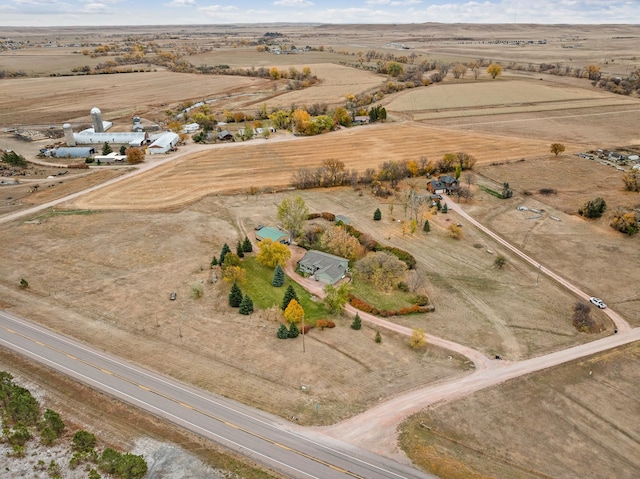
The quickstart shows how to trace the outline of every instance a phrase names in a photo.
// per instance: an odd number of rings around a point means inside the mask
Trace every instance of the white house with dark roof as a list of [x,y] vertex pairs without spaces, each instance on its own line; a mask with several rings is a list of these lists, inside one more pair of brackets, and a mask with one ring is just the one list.
[[348,271],[348,259],[315,250],[310,250],[305,255],[298,263],[300,271],[314,277],[316,281],[332,285],[336,283],[345,276]]

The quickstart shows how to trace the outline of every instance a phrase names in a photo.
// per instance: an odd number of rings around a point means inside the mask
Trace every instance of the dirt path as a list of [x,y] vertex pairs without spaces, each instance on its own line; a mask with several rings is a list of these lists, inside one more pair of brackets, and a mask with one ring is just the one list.
[[[633,329],[621,316],[611,310],[605,310],[616,326],[618,333],[599,340],[523,361],[506,361],[488,358],[477,350],[427,334],[428,344],[445,348],[469,358],[477,369],[472,374],[441,383],[421,388],[395,397],[359,415],[333,426],[317,429],[321,432],[401,462],[407,462],[407,458],[397,445],[397,428],[401,421],[427,407],[438,402],[452,400],[511,379],[635,341],[640,340],[640,328]],[[459,205],[451,201],[450,207],[468,221],[537,268],[579,296],[588,299],[587,295],[574,285],[542,266],[467,214]],[[306,251],[297,247],[292,247],[292,257],[285,270],[288,275],[310,292],[320,297],[324,296],[321,283],[301,277],[295,271],[295,265]],[[357,312],[363,320],[382,328],[408,336],[412,334],[411,329],[360,311],[347,304],[346,311],[353,315]],[[507,336],[503,337],[506,346],[516,358],[519,354],[518,343]]]
[[[483,232],[539,270],[540,272],[545,274],[581,298],[587,301],[589,300],[589,295],[582,291],[575,285],[542,265],[533,259],[492,231],[467,214],[462,207],[451,198],[448,198],[452,201],[447,202],[450,208]],[[604,313],[608,315],[615,325],[618,332],[626,332],[631,330],[631,325],[617,313],[609,308],[605,308]]]

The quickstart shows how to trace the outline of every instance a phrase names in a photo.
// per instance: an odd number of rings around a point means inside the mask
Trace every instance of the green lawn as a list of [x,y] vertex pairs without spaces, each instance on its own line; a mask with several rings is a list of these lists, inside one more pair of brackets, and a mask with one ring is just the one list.
[[305,320],[312,324],[318,319],[326,318],[332,314],[324,307],[323,303],[313,301],[310,294],[300,286],[288,277],[285,277],[285,283],[283,287],[277,288],[271,285],[273,274],[273,270],[258,263],[254,257],[248,257],[243,259],[242,264],[246,271],[247,275],[247,280],[246,284],[239,286],[244,294],[248,294],[253,301],[255,307],[261,309],[267,309],[274,305],[280,306],[286,289],[291,284],[295,291],[305,312]]
[[415,294],[405,292],[395,289],[389,293],[383,292],[375,288],[370,282],[356,279],[352,283],[353,289],[352,294],[358,298],[366,302],[379,310],[398,310],[402,308],[409,307],[413,305],[411,301],[415,298]]

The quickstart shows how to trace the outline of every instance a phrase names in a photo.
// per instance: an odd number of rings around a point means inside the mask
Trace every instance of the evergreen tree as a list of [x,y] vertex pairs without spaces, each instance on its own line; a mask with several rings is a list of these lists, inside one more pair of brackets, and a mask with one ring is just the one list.
[[247,236],[246,235],[242,244],[243,251],[246,253],[249,253],[253,251],[252,243],[251,242]]
[[217,265],[218,265],[218,261],[215,255],[214,255],[210,264],[211,268],[212,268]]
[[362,325],[361,320],[361,319],[358,312],[357,312],[355,317],[351,325],[351,328],[355,330],[360,330]]
[[243,258],[244,256],[244,251],[243,246],[241,241],[240,240],[237,242],[236,249],[236,254],[239,256],[237,257]]
[[423,231],[426,233],[430,232],[430,227],[429,220],[425,220],[424,226],[423,227]]
[[277,337],[280,339],[285,339],[289,338],[289,331],[286,326],[286,325],[281,323],[277,332]]
[[381,212],[379,208],[377,208],[374,213],[373,218],[376,222],[377,221],[381,220],[382,216]]
[[126,148],[127,150],[126,146],[122,145],[119,150],[119,154],[124,156],[126,153]]
[[442,207],[442,213],[446,214],[446,212],[447,214],[449,209],[447,204],[445,203]]
[[231,252],[230,248],[227,243],[224,243],[220,255],[219,264],[224,264],[224,261],[226,254]]
[[288,337],[291,338],[296,338],[300,333],[300,332],[295,323],[291,323],[288,333]]
[[108,142],[104,142],[103,147],[102,145],[102,150],[101,152],[103,156],[105,156],[113,152],[113,151],[111,147]]
[[287,307],[292,299],[297,299],[295,300],[299,302],[297,295],[295,291],[292,286],[293,285],[289,285],[285,292],[285,294],[282,302],[281,307],[282,310],[286,310]]
[[245,315],[249,315],[253,313],[254,311],[253,301],[251,299],[248,295],[244,295],[241,302],[239,306],[239,313]]
[[243,299],[243,296],[241,291],[238,285],[234,282],[231,288],[231,289],[228,300],[229,300],[229,305],[232,307],[238,307],[240,306]]
[[283,269],[278,263],[275,268],[272,280],[272,286],[277,287],[282,287],[284,284],[285,279],[285,275]]
[[375,339],[373,340],[377,343],[381,343],[382,342],[382,338],[380,332],[378,331],[376,331]]

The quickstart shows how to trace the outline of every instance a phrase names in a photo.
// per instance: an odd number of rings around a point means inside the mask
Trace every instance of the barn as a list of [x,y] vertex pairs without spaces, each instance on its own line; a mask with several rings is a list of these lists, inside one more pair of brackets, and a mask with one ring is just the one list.
[[167,132],[159,136],[148,148],[148,153],[153,154],[167,153],[178,144],[179,140],[179,135],[173,132]]

